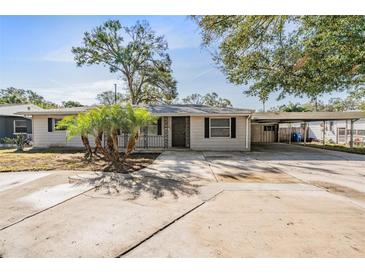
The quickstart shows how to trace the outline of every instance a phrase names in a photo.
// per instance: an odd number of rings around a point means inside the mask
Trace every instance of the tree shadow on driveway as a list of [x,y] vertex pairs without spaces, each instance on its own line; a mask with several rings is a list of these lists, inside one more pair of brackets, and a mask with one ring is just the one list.
[[155,199],[161,198],[168,194],[177,199],[181,196],[190,196],[199,194],[198,187],[201,185],[190,183],[188,180],[172,178],[172,176],[162,177],[154,174],[148,175],[147,174],[141,175],[128,174],[110,173],[105,173],[93,178],[70,178],[70,182],[77,183],[87,183],[94,186],[96,191],[106,191],[105,194],[110,195],[127,194],[128,198],[125,200],[134,200],[140,197],[141,195],[146,193],[150,195]]

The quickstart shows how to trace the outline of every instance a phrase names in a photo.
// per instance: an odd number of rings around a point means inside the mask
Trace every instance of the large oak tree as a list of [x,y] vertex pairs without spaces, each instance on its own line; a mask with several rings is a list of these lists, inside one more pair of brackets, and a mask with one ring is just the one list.
[[272,93],[279,92],[279,99],[287,95],[304,96],[315,99],[322,94],[345,90],[358,90],[364,88],[365,78],[365,16],[193,16],[195,20],[202,30],[203,44],[215,48],[214,59],[226,75],[228,80],[234,84],[249,86],[244,92],[249,95],[257,96],[264,101]]
[[134,25],[130,27],[122,26],[118,20],[110,20],[93,29],[90,33],[85,31],[82,46],[72,48],[75,60],[78,66],[100,64],[107,66],[112,73],[119,73],[126,83],[129,100],[132,104],[149,103],[168,103],[177,97],[176,82],[172,75],[171,60],[167,51],[169,46],[163,36],[158,36],[151,28],[147,22],[138,22]]

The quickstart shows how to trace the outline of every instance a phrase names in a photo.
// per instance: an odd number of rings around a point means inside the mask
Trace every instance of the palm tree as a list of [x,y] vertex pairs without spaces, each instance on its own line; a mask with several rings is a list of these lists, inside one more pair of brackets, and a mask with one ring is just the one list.
[[86,151],[85,158],[87,159],[91,159],[93,155],[92,149],[89,141],[88,136],[91,132],[91,128],[90,125],[91,121],[90,116],[86,113],[80,113],[76,116],[68,116],[66,117],[57,124],[57,128],[66,128],[67,140],[69,140],[79,135],[80,135],[82,142],[85,147]]
[[[138,139],[141,128],[145,127],[150,123],[155,122],[157,118],[151,115],[151,114],[148,110],[141,108],[133,108],[130,104],[124,107],[119,105],[105,106],[100,107],[89,110],[85,113],[81,113],[76,116],[71,116],[65,117],[62,121],[58,123],[57,128],[67,127],[67,138],[71,139],[76,136],[80,135],[86,150],[85,158],[90,158],[99,151],[105,158],[108,161],[112,162],[116,168],[120,163],[120,157],[118,139],[119,130],[130,135],[126,149],[124,159],[128,157],[131,152],[135,149],[136,140]],[[93,136],[95,140],[95,148],[94,153],[93,152],[88,139],[89,134]],[[105,137],[106,143],[107,144],[103,145],[102,138]]]
[[145,127],[149,124],[155,122],[158,118],[152,115],[149,111],[143,108],[134,108],[130,105],[127,105],[126,108],[127,119],[126,120],[125,128],[130,135],[128,141],[128,145],[127,143],[125,154],[125,158],[127,158],[131,152],[135,149],[136,142],[138,139],[140,130]]

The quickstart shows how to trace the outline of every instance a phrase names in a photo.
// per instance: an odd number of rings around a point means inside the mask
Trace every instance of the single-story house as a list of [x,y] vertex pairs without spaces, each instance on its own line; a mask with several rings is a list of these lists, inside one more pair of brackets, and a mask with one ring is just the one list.
[[5,137],[9,137],[9,138],[13,137],[17,134],[28,134],[28,135],[32,134],[32,123],[31,119],[24,116],[16,113],[21,112],[25,112],[30,111],[41,110],[43,109],[32,104],[0,104],[0,142]]
[[[143,129],[137,143],[137,148],[144,149],[175,149],[208,150],[241,151],[250,151],[251,143],[280,142],[279,133],[279,125],[283,123],[292,123],[316,121],[349,120],[353,126],[354,121],[365,117],[365,112],[354,112],[332,113],[322,112],[300,113],[277,113],[273,112],[257,113],[252,109],[232,108],[223,108],[200,105],[165,105],[145,106],[152,114],[159,117],[158,122]],[[18,112],[23,115],[32,116],[33,126],[33,143],[35,147],[49,147],[56,146],[83,147],[80,138],[67,139],[65,130],[55,128],[57,124],[64,116],[74,115],[87,110],[91,107],[77,107],[73,108],[64,108]],[[119,137],[119,147],[125,147],[128,139],[128,135],[121,133]]]
[[[137,144],[137,148],[157,148],[161,149],[182,148],[188,148],[194,150],[229,150],[246,151],[250,150],[250,121],[253,111],[249,109],[229,108],[222,108],[198,105],[157,105],[155,106],[144,106],[153,114],[160,117],[157,123],[147,127],[141,134]],[[18,113],[32,117],[33,125],[33,143],[34,147],[68,146],[73,147],[81,147],[82,145],[80,138],[74,138],[69,141],[66,138],[66,131],[55,128],[57,124],[64,116],[74,115],[86,111],[90,107],[77,107],[73,108],[66,108],[26,111]],[[128,136],[122,133],[119,139],[120,146],[125,147]]]

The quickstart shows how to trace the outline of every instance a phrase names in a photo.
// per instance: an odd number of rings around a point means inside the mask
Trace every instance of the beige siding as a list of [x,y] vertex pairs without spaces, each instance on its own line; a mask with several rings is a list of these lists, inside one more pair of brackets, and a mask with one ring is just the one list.
[[236,117],[236,138],[204,138],[204,117],[191,117],[190,121],[191,149],[196,150],[213,150],[236,151],[245,151],[249,150],[249,138],[246,143],[246,137],[249,133],[246,126],[247,121],[247,117]]
[[[48,132],[48,118],[62,118],[62,116],[33,116],[33,139],[34,147],[40,147],[38,148],[47,147],[60,146],[79,147],[83,147],[81,140],[79,136],[72,139],[68,141],[66,138],[66,131],[56,131]],[[90,137],[90,144],[93,145],[93,141]]]

